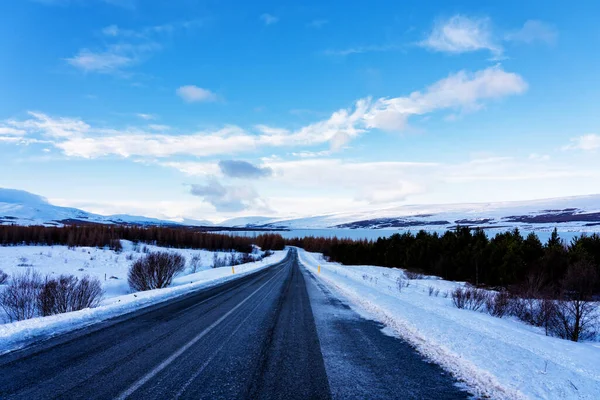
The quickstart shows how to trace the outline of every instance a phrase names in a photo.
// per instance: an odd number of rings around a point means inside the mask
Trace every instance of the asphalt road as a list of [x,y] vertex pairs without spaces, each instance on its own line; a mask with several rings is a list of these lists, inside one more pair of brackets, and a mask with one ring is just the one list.
[[354,315],[351,310],[299,267],[296,253],[293,249],[286,259],[279,264],[233,281],[40,343],[34,346],[0,357],[0,399],[254,399],[409,398],[466,398],[467,394],[457,389],[455,382],[438,367],[424,361],[403,341],[384,335],[377,324]]

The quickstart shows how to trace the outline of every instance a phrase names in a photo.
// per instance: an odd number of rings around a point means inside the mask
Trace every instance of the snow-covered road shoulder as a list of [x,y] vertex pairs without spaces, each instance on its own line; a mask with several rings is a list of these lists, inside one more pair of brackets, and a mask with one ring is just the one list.
[[193,274],[183,275],[175,278],[171,287],[167,288],[134,293],[107,298],[100,307],[44,317],[39,317],[0,325],[0,355],[26,346],[36,341],[41,340],[84,327],[152,305],[198,290],[208,288],[235,279],[239,278],[277,263],[284,259],[287,254],[287,250],[282,251],[275,251],[274,254],[259,261],[235,266],[235,275],[230,266],[203,270]]
[[[400,270],[371,266],[345,266],[324,261],[321,255],[298,249],[299,258],[304,267],[336,291],[345,296],[358,312],[369,318],[378,320],[386,325],[386,333],[394,334],[411,343],[423,356],[440,365],[466,384],[476,396],[498,399],[597,399],[600,392],[600,348],[597,343],[576,343],[543,335],[542,331],[510,318],[497,318],[478,312],[454,308],[451,299],[444,295],[461,284],[433,278],[410,281],[410,286],[398,290],[396,279],[404,273]],[[435,292],[439,290],[438,295],[429,295],[429,286]],[[321,272],[317,272],[320,264]]]

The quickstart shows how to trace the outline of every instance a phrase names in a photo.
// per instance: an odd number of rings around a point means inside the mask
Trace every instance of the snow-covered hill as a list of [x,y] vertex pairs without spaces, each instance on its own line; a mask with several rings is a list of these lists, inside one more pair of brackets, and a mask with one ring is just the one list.
[[[600,194],[592,195],[513,202],[418,205],[409,205],[383,209],[331,214],[299,218],[277,218],[262,216],[253,216],[232,218],[217,225],[223,227],[255,229],[355,229],[359,228],[376,229],[417,229],[443,230],[460,225],[476,226],[488,229],[510,229],[516,227],[526,230],[545,230],[557,227],[562,231],[600,231]],[[24,191],[0,188],[0,224],[9,224],[32,225],[36,224],[53,225],[60,225],[68,222],[149,225],[213,226],[210,221],[190,219],[186,218],[174,221],[151,218],[141,216],[119,215],[104,216],[73,208],[61,207],[50,204],[45,198]]]
[[39,225],[61,225],[68,222],[86,223],[120,224],[149,225],[210,225],[211,223],[207,221],[186,220],[182,222],[156,219],[141,216],[121,215],[104,216],[87,212],[80,209],[56,206],[51,204],[43,197],[20,190],[0,188],[0,224]]
[[535,230],[551,228],[558,226],[561,230],[600,231],[600,195],[589,195],[538,200],[513,202],[432,205],[408,205],[385,209],[348,213],[340,213],[295,219],[255,217],[225,221],[222,225],[242,227],[303,229],[344,228],[352,229],[361,228],[380,229],[385,228],[442,230],[459,225],[478,226],[484,228],[508,229],[517,227],[528,230]]

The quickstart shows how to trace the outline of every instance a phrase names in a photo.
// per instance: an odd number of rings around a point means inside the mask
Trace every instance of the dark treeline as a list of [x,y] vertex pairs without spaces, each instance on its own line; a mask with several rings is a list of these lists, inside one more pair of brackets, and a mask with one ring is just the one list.
[[600,236],[596,234],[577,237],[567,244],[563,243],[555,229],[547,243],[542,243],[534,232],[523,238],[518,229],[498,234],[489,240],[484,231],[458,227],[455,231],[449,231],[442,235],[420,231],[416,235],[411,233],[395,234],[388,238],[380,238],[374,241],[316,237],[289,239],[286,244],[302,247],[308,251],[321,252],[331,260],[350,265],[359,265],[364,264],[406,269],[439,276],[447,280],[466,281],[476,284],[504,287],[522,283],[533,277],[550,290],[558,287],[569,266],[581,261],[594,265],[600,277]]
[[265,250],[280,250],[284,248],[284,240],[280,234],[262,234],[255,237],[249,237],[209,233],[190,228],[144,227],[113,225],[71,225],[63,227],[0,225],[0,245],[56,245],[102,247],[108,247],[115,250],[121,250],[120,239],[166,247],[214,250],[234,250],[242,252],[251,252],[253,243]]

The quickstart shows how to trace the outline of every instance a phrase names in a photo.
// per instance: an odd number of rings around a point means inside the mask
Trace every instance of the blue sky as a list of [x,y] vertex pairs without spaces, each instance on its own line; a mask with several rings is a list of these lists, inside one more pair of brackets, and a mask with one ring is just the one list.
[[600,5],[591,1],[568,6],[559,1],[501,2],[381,2],[370,8],[363,2],[267,2],[132,0],[24,0],[4,3],[0,15],[0,156],[1,162],[0,187],[23,189],[45,196],[55,203],[101,213],[128,213],[175,219],[186,217],[216,221],[240,215],[303,216],[330,212],[375,209],[404,204],[502,201],[600,193],[600,114],[598,110],[600,87],[600,30],[596,18]]

